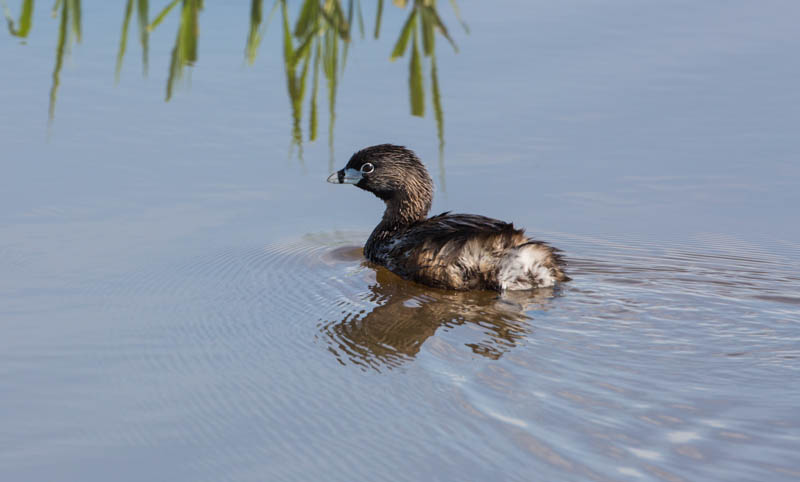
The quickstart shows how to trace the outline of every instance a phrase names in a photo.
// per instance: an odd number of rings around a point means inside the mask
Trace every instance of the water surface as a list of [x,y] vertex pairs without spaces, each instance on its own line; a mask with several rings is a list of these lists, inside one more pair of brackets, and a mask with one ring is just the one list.
[[[84,2],[82,43],[73,45],[62,69],[54,122],[47,126],[57,24],[40,5],[25,44],[9,36],[0,45],[3,68],[0,198],[0,476],[4,480],[792,480],[799,476],[800,422],[800,226],[797,222],[800,101],[796,2],[666,2],[657,4],[619,3],[486,2],[461,4],[469,35],[443,4],[459,53],[437,37],[437,64],[444,115],[444,155],[433,110],[423,118],[409,115],[408,60],[387,60],[408,12],[386,10],[381,39],[353,43],[338,87],[335,131],[311,143],[304,129],[303,159],[299,159],[281,51],[281,29],[273,18],[252,68],[242,59],[249,26],[247,2],[208,3],[200,17],[199,57],[168,103],[163,102],[178,18],[170,16],[150,36],[149,76],[140,77],[135,35],[118,85],[113,85],[123,3]],[[363,260],[360,250],[383,206],[366,192],[324,183],[331,165],[342,166],[355,149],[380,142],[404,143],[419,152],[438,182],[434,211],[474,212],[512,221],[564,250],[573,281],[555,289],[523,294],[457,293],[419,287]],[[375,13],[364,3],[368,28]]]

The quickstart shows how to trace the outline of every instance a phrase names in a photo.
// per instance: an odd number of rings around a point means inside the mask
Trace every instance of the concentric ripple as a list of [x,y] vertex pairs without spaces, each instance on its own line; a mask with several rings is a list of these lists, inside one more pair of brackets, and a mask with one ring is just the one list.
[[[800,272],[794,245],[778,241],[748,242],[710,234],[674,241],[536,233],[565,251],[573,280],[556,289],[522,293],[450,292],[418,286],[364,261],[360,246],[366,233],[325,233],[274,244],[231,248],[144,267],[135,272],[76,288],[58,315],[68,329],[44,335],[33,325],[17,324],[12,334],[38,343],[9,345],[3,366],[6,394],[0,406],[38,415],[10,420],[4,429],[15,445],[0,456],[0,466],[53,453],[69,458],[82,447],[111,447],[127,453],[134,447],[157,459],[162,447],[191,447],[197,458],[185,466],[182,478],[216,480],[247,474],[245,478],[281,478],[309,460],[327,461],[318,473],[331,470],[347,479],[368,479],[371,472],[401,466],[415,448],[459,461],[448,473],[489,476],[498,463],[509,480],[527,480],[533,467],[547,480],[640,477],[669,480],[732,480],[746,470],[745,479],[779,480],[792,468],[797,440],[799,391],[789,381],[797,378],[800,356]],[[14,383],[33,372],[47,383]],[[55,416],[66,408],[74,417]],[[397,479],[414,480],[413,471]]]

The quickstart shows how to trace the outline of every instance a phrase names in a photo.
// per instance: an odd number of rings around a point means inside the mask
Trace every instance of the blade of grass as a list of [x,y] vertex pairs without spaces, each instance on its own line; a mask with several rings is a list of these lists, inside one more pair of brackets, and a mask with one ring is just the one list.
[[318,129],[318,117],[317,100],[318,94],[319,74],[321,58],[320,44],[317,40],[314,57],[313,83],[310,104],[309,138],[310,142],[316,140]]
[[381,23],[382,17],[384,0],[378,0],[375,25],[374,34],[374,38],[378,40],[380,33]]
[[421,26],[423,46],[423,49],[425,56],[430,56],[433,52],[435,47],[434,22],[432,16],[427,8],[423,8],[420,12]]
[[66,0],[69,2],[71,9],[70,15],[72,22],[71,21],[72,29],[72,34],[75,35],[77,42],[81,42],[82,35],[81,30],[81,4],[80,0]]
[[305,36],[311,26],[313,25],[314,21],[318,14],[319,6],[318,0],[305,0],[301,9],[300,14],[295,24],[294,33],[295,37],[300,37]]
[[128,28],[133,8],[133,4],[134,0],[127,0],[125,8],[120,41],[115,72],[115,82],[119,83],[123,59],[125,54],[128,34]]
[[444,146],[444,117],[441,102],[441,97],[438,76],[436,59],[435,54],[431,56],[431,82],[432,100],[437,126],[437,135],[439,142],[440,154]]
[[457,18],[465,32],[468,34],[471,32],[468,26],[461,15],[460,9],[458,5],[456,0],[450,0],[451,5]]
[[246,56],[248,63],[252,65],[254,62],[258,46],[260,42],[259,29],[262,22],[262,18],[263,0],[251,0],[250,21],[250,27],[246,43]]
[[147,75],[148,71],[149,55],[149,32],[147,28],[149,12],[149,4],[148,0],[137,0],[137,13],[139,26],[140,42],[142,49],[142,63],[143,75]]
[[302,100],[298,101],[298,86],[295,75],[296,66],[295,55],[296,52],[293,45],[291,28],[289,24],[288,10],[286,0],[281,0],[282,27],[283,33],[283,41],[284,67],[290,101],[290,106],[292,110],[292,146],[298,146],[301,158],[302,156],[302,136],[300,124],[300,112],[298,112],[298,106]]
[[325,41],[325,51],[328,57],[323,59],[324,71],[327,79],[329,107],[329,130],[328,134],[329,142],[329,149],[331,152],[331,159],[333,154],[333,145],[335,121],[335,115],[336,95],[338,83],[337,71],[338,57],[338,48],[339,35],[334,31],[330,30],[326,32]]
[[422,69],[416,31],[413,33],[412,51],[409,70],[409,84],[410,94],[411,114],[415,116],[424,116],[424,90],[422,76]]
[[312,45],[312,42],[315,37],[314,33],[307,35],[299,47],[295,50],[291,61],[293,67],[298,65],[299,61],[307,57]]
[[390,60],[395,60],[398,58],[403,56],[407,47],[409,38],[414,30],[417,13],[417,9],[414,9],[408,18],[401,31],[401,33],[393,49]]
[[172,0],[156,17],[151,24],[147,27],[148,31],[152,32],[164,19],[167,15],[181,0]]
[[4,11],[8,26],[8,30],[12,36],[23,38],[26,38],[30,31],[32,26],[33,0],[24,0],[20,14],[20,17],[18,23],[20,28],[15,28],[15,23],[4,1],[3,3]]
[[365,27],[362,9],[360,0],[356,0],[357,2],[357,9],[359,29],[360,35],[362,39],[365,37]]
[[64,53],[66,49],[67,37],[68,16],[69,11],[67,3],[62,1],[56,4],[61,4],[61,17],[59,25],[56,55],[56,61],[52,76],[52,84],[50,92],[49,113],[49,122],[52,123],[54,117],[57,92],[59,85],[60,73],[63,63]]
[[441,19],[436,9],[429,6],[424,7],[430,13],[436,25],[439,29],[442,34],[449,42],[453,48],[455,52],[458,52],[458,48]]
[[[349,41],[346,41],[344,45],[341,66],[341,72],[344,72],[346,65],[349,51],[350,43]],[[352,19],[354,11],[354,0],[348,0],[348,8],[347,19],[348,25],[352,25]]]
[[193,65],[197,58],[198,17],[199,13],[203,6],[202,0],[184,0],[181,12],[181,17],[175,44],[172,53],[170,68],[167,84],[166,102],[170,100],[172,95],[175,81],[183,77],[183,68],[188,65]]

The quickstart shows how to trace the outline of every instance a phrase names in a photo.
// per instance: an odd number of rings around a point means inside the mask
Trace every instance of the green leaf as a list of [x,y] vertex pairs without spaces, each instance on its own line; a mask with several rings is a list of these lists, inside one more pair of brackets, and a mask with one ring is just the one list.
[[383,8],[384,0],[378,0],[377,10],[376,14],[376,18],[374,34],[374,38],[377,39],[379,38],[381,24]]
[[59,11],[63,4],[64,0],[56,0],[53,7],[52,8],[51,14],[54,18],[58,16],[59,15]]
[[310,110],[309,133],[310,141],[314,141],[317,137],[318,127],[318,112],[317,103],[319,79],[319,74],[321,58],[320,43],[317,41],[315,52],[312,93],[310,103]]
[[416,23],[417,10],[414,9],[408,18],[401,31],[401,33],[395,45],[390,58],[391,60],[395,60],[398,58],[403,56],[407,47],[409,38],[414,30]]
[[152,32],[164,19],[171,10],[178,4],[180,0],[172,0],[156,17],[152,23],[147,27],[148,31]]
[[72,28],[72,32],[78,42],[81,42],[82,35],[81,32],[81,4],[80,0],[67,0],[71,9],[70,16],[72,20],[71,24]]
[[22,38],[26,38],[30,31],[32,26],[33,0],[24,0],[19,20],[19,29],[15,28],[13,19],[4,1],[3,3],[5,16],[8,24],[8,29],[11,35]]
[[434,30],[434,20],[428,8],[423,8],[421,11],[421,15],[423,50],[426,56],[430,56],[434,50],[435,41]]
[[294,33],[295,37],[301,37],[306,35],[308,31],[315,22],[316,19],[319,14],[319,5],[318,0],[305,0],[302,7],[300,14],[295,24]]
[[61,5],[61,16],[59,25],[56,55],[56,62],[52,76],[52,84],[50,92],[49,113],[49,121],[52,122],[54,118],[55,108],[57,93],[60,81],[60,72],[63,65],[64,54],[66,49],[68,17],[69,10],[66,2],[56,2],[56,6]]
[[462,26],[462,27],[467,34],[469,34],[470,30],[468,26],[463,19],[461,15],[461,13],[457,3],[456,0],[450,0],[451,5],[455,13],[456,17]]
[[417,116],[424,116],[424,90],[422,76],[421,60],[418,46],[417,35],[413,34],[413,40],[412,53],[410,63],[409,84],[410,92],[411,114]]
[[458,52],[458,48],[455,43],[441,19],[437,11],[433,8],[429,6],[423,7],[428,10],[432,17],[436,25],[440,30],[442,34],[449,42],[455,51]]
[[312,40],[316,37],[312,34],[309,34],[304,40],[302,44],[295,50],[291,61],[292,63],[292,67],[294,67],[298,64],[300,60],[306,59],[309,55],[312,44]]
[[137,0],[137,9],[139,26],[140,40],[142,51],[142,56],[143,74],[147,75],[148,68],[149,48],[149,32],[147,28],[148,22],[149,9],[148,0]]
[[128,28],[133,8],[133,4],[134,0],[127,0],[123,21],[120,41],[115,72],[115,81],[119,82],[123,59],[125,54],[128,34]]
[[362,9],[361,6],[360,0],[356,0],[357,2],[358,21],[359,25],[359,30],[361,38],[363,39],[365,35],[365,27]]
[[436,59],[434,54],[431,58],[431,81],[432,99],[437,126],[437,132],[440,148],[440,154],[444,144],[444,120],[443,109],[441,103],[441,97],[438,77]]
[[294,51],[291,33],[289,25],[287,7],[285,0],[281,0],[283,24],[283,36],[284,58],[287,70],[291,68],[290,66],[294,57]]
[[263,6],[263,0],[251,0],[250,19],[250,26],[246,44],[246,59],[251,66],[254,63],[258,47],[261,41],[260,28],[263,18],[262,12]]

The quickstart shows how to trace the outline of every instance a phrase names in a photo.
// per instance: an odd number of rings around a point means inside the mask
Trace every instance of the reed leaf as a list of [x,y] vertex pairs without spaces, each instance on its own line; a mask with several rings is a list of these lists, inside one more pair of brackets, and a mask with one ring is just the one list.
[[410,59],[409,82],[410,98],[411,110],[411,114],[415,116],[424,116],[424,90],[422,76],[422,68],[416,32],[413,35],[411,61]]
[[435,24],[439,29],[442,34],[449,42],[453,48],[455,52],[458,52],[458,48],[441,19],[436,9],[430,6],[425,6],[421,7],[428,11]]
[[320,43],[316,41],[316,45],[314,59],[313,84],[310,105],[309,136],[309,140],[312,141],[316,140],[318,129],[318,115],[317,100],[318,94],[319,74],[321,58]]
[[437,64],[435,55],[431,55],[431,82],[432,100],[437,127],[437,135],[441,152],[444,145],[444,115],[441,100],[441,96],[437,68]]
[[415,8],[408,18],[401,31],[401,33],[393,49],[390,59],[393,60],[403,56],[406,50],[410,36],[414,30],[416,23],[417,10]]
[[456,0],[450,0],[450,3],[455,14],[462,27],[467,34],[470,34],[470,29],[466,23],[463,19],[458,5]]
[[313,41],[316,36],[312,33],[308,34],[301,44],[294,52],[291,61],[292,63],[292,67],[296,66],[300,60],[305,59],[309,55]]
[[288,71],[291,67],[291,61],[294,56],[294,51],[288,17],[287,6],[285,0],[281,0],[283,25],[283,37],[284,57],[285,67]]
[[297,37],[302,37],[306,35],[308,31],[315,22],[315,20],[319,14],[319,5],[318,0],[305,0],[302,7],[294,28],[294,35]]
[[300,124],[301,111],[298,109],[303,100],[299,95],[298,83],[295,76],[296,66],[296,52],[293,46],[292,35],[288,17],[287,4],[286,0],[281,0],[282,25],[283,29],[284,57],[284,66],[287,84],[287,90],[289,95],[293,121],[292,124],[292,144],[297,145],[301,152],[302,158],[302,134]]
[[252,65],[254,63],[258,47],[262,38],[259,33],[262,19],[263,0],[251,0],[250,19],[250,26],[246,44],[246,56],[248,63]]
[[62,0],[55,5],[61,5],[61,15],[57,39],[56,60],[52,76],[52,84],[50,92],[49,111],[49,122],[53,121],[54,117],[57,92],[59,85],[61,69],[63,65],[63,60],[67,42],[68,23],[69,11],[68,4]]
[[[350,45],[351,41],[346,41],[344,45],[342,57],[341,68],[341,72],[343,72],[346,66],[349,50]],[[348,25],[352,25],[352,21],[354,10],[354,0],[348,0],[348,6],[347,19]]]
[[361,4],[360,0],[356,0],[357,2],[357,9],[359,29],[360,35],[362,39],[365,37],[365,26]]
[[81,42],[82,35],[81,30],[81,4],[80,0],[65,0],[69,3],[70,9],[70,15],[71,19],[72,33],[75,37],[78,42]]
[[172,0],[156,17],[151,24],[147,26],[148,31],[152,32],[164,19],[167,15],[181,0]]
[[329,3],[331,11],[329,13],[328,8],[323,8],[319,10],[320,14],[333,29],[344,41],[350,41],[349,24],[345,18],[338,1],[338,0]]
[[120,41],[115,70],[115,81],[119,83],[123,60],[126,50],[129,23],[132,13],[134,0],[127,0],[123,21]]
[[377,7],[376,15],[376,19],[374,33],[374,39],[378,39],[380,34],[380,30],[382,18],[384,0],[378,0]]
[[435,46],[434,23],[435,22],[428,8],[424,8],[420,10],[421,27],[423,46],[423,50],[426,56],[431,56],[434,50]]
[[149,54],[149,32],[147,28],[148,24],[149,8],[149,4],[148,0],[137,0],[137,14],[139,27],[140,41],[142,49],[142,62],[143,74],[146,76],[148,72]]
[[184,0],[181,13],[181,17],[175,44],[172,53],[170,68],[167,84],[166,100],[169,101],[172,95],[175,81],[182,78],[184,66],[193,65],[197,59],[197,54],[199,22],[198,23],[199,12],[203,7],[203,0]]
[[336,95],[338,82],[337,71],[336,67],[338,63],[338,45],[339,37],[335,31],[327,30],[325,37],[325,45],[323,51],[323,60],[324,72],[327,80],[329,107],[329,146],[332,153],[333,147],[333,136],[335,124],[335,115]]
[[24,0],[22,6],[18,23],[20,28],[16,28],[14,20],[4,2],[3,1],[4,13],[7,21],[9,33],[13,36],[21,38],[26,38],[32,27],[32,16],[34,4],[33,0]]

